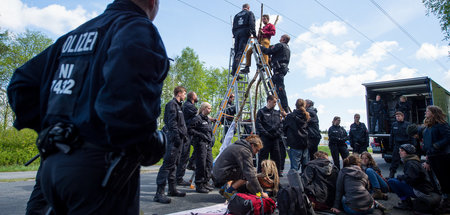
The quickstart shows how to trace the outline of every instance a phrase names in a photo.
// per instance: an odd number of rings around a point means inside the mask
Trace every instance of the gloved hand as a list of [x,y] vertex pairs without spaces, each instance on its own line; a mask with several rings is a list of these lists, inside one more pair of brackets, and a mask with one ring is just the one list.
[[150,166],[156,163],[164,156],[166,149],[167,139],[165,133],[161,131],[155,131],[150,137],[148,142],[146,143],[140,144],[138,147],[138,151],[143,154],[143,158],[140,162],[142,166]]

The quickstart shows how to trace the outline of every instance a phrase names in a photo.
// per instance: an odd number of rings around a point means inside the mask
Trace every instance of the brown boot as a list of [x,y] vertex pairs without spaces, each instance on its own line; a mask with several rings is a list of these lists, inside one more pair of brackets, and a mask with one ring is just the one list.
[[373,192],[372,197],[376,200],[387,200],[388,198],[386,194],[384,193],[379,189],[374,189],[374,194]]

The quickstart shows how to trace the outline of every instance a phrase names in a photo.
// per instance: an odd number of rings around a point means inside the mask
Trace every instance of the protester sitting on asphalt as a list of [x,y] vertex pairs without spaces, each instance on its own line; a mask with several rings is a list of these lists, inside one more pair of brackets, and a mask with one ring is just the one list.
[[279,179],[277,167],[275,162],[271,160],[265,160],[261,162],[261,173],[258,173],[257,177],[260,184],[264,192],[265,192],[270,196],[272,196],[276,195],[279,189],[279,185],[280,181]]
[[369,181],[368,177],[361,169],[361,162],[359,157],[355,154],[354,154],[344,159],[343,165],[343,169],[339,173],[336,186],[336,194],[333,208],[330,209],[336,213],[340,213],[342,207],[346,214],[369,214],[373,212],[375,208],[378,208],[384,210],[383,206],[374,200],[368,189],[369,185]]
[[389,187],[385,178],[382,176],[380,168],[377,165],[371,154],[368,152],[364,152],[360,155],[361,161],[361,167],[363,170],[368,176],[371,187],[370,188],[370,192],[371,192],[374,199],[388,200],[388,197],[386,193],[389,192]]
[[313,204],[315,210],[329,210],[333,205],[335,196],[336,186],[337,179],[339,171],[337,167],[328,159],[328,153],[321,151],[317,151],[314,155],[314,159],[307,163],[304,170],[302,174],[302,179],[304,186],[305,192],[310,200]]
[[[227,147],[216,160],[213,169],[213,176],[216,187],[221,187],[220,192],[224,197],[228,199],[235,193],[237,189],[244,185],[247,190],[252,194],[261,194],[262,197],[268,198],[268,194],[264,193],[257,179],[257,174],[256,169],[253,164],[253,156],[257,154],[263,147],[263,144],[258,135],[251,135],[244,140],[239,140]],[[231,186],[226,188],[227,181],[232,181]]]
[[410,144],[404,144],[400,146],[399,153],[402,160],[404,164],[404,175],[398,175],[397,178],[390,178],[388,181],[389,186],[392,191],[397,194],[401,201],[398,205],[393,207],[400,209],[409,210],[413,209],[413,202],[410,198],[417,198],[426,201],[430,210],[433,207],[438,207],[441,198],[436,199],[435,197],[436,195],[433,190],[433,187],[424,168],[423,168],[417,155],[415,155],[416,150],[414,146]]

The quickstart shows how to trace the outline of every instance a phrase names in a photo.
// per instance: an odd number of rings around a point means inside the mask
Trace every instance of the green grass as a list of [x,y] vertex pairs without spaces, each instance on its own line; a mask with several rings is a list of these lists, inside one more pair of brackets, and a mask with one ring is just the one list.
[[37,170],[39,167],[39,162],[38,160],[36,161],[30,165],[26,167],[23,165],[12,165],[0,166],[0,172],[9,172],[26,171],[37,171]]

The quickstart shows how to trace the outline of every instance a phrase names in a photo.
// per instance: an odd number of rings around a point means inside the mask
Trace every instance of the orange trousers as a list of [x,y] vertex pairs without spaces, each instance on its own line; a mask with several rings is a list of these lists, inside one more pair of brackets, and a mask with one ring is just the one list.
[[[251,65],[251,56],[253,52],[252,48],[251,48],[247,51],[246,56],[246,66],[250,67]],[[270,40],[267,38],[263,38],[261,42],[259,43],[263,46],[267,48],[270,46]],[[265,58],[265,63],[269,64],[268,63],[268,55],[263,54],[264,60]]]

